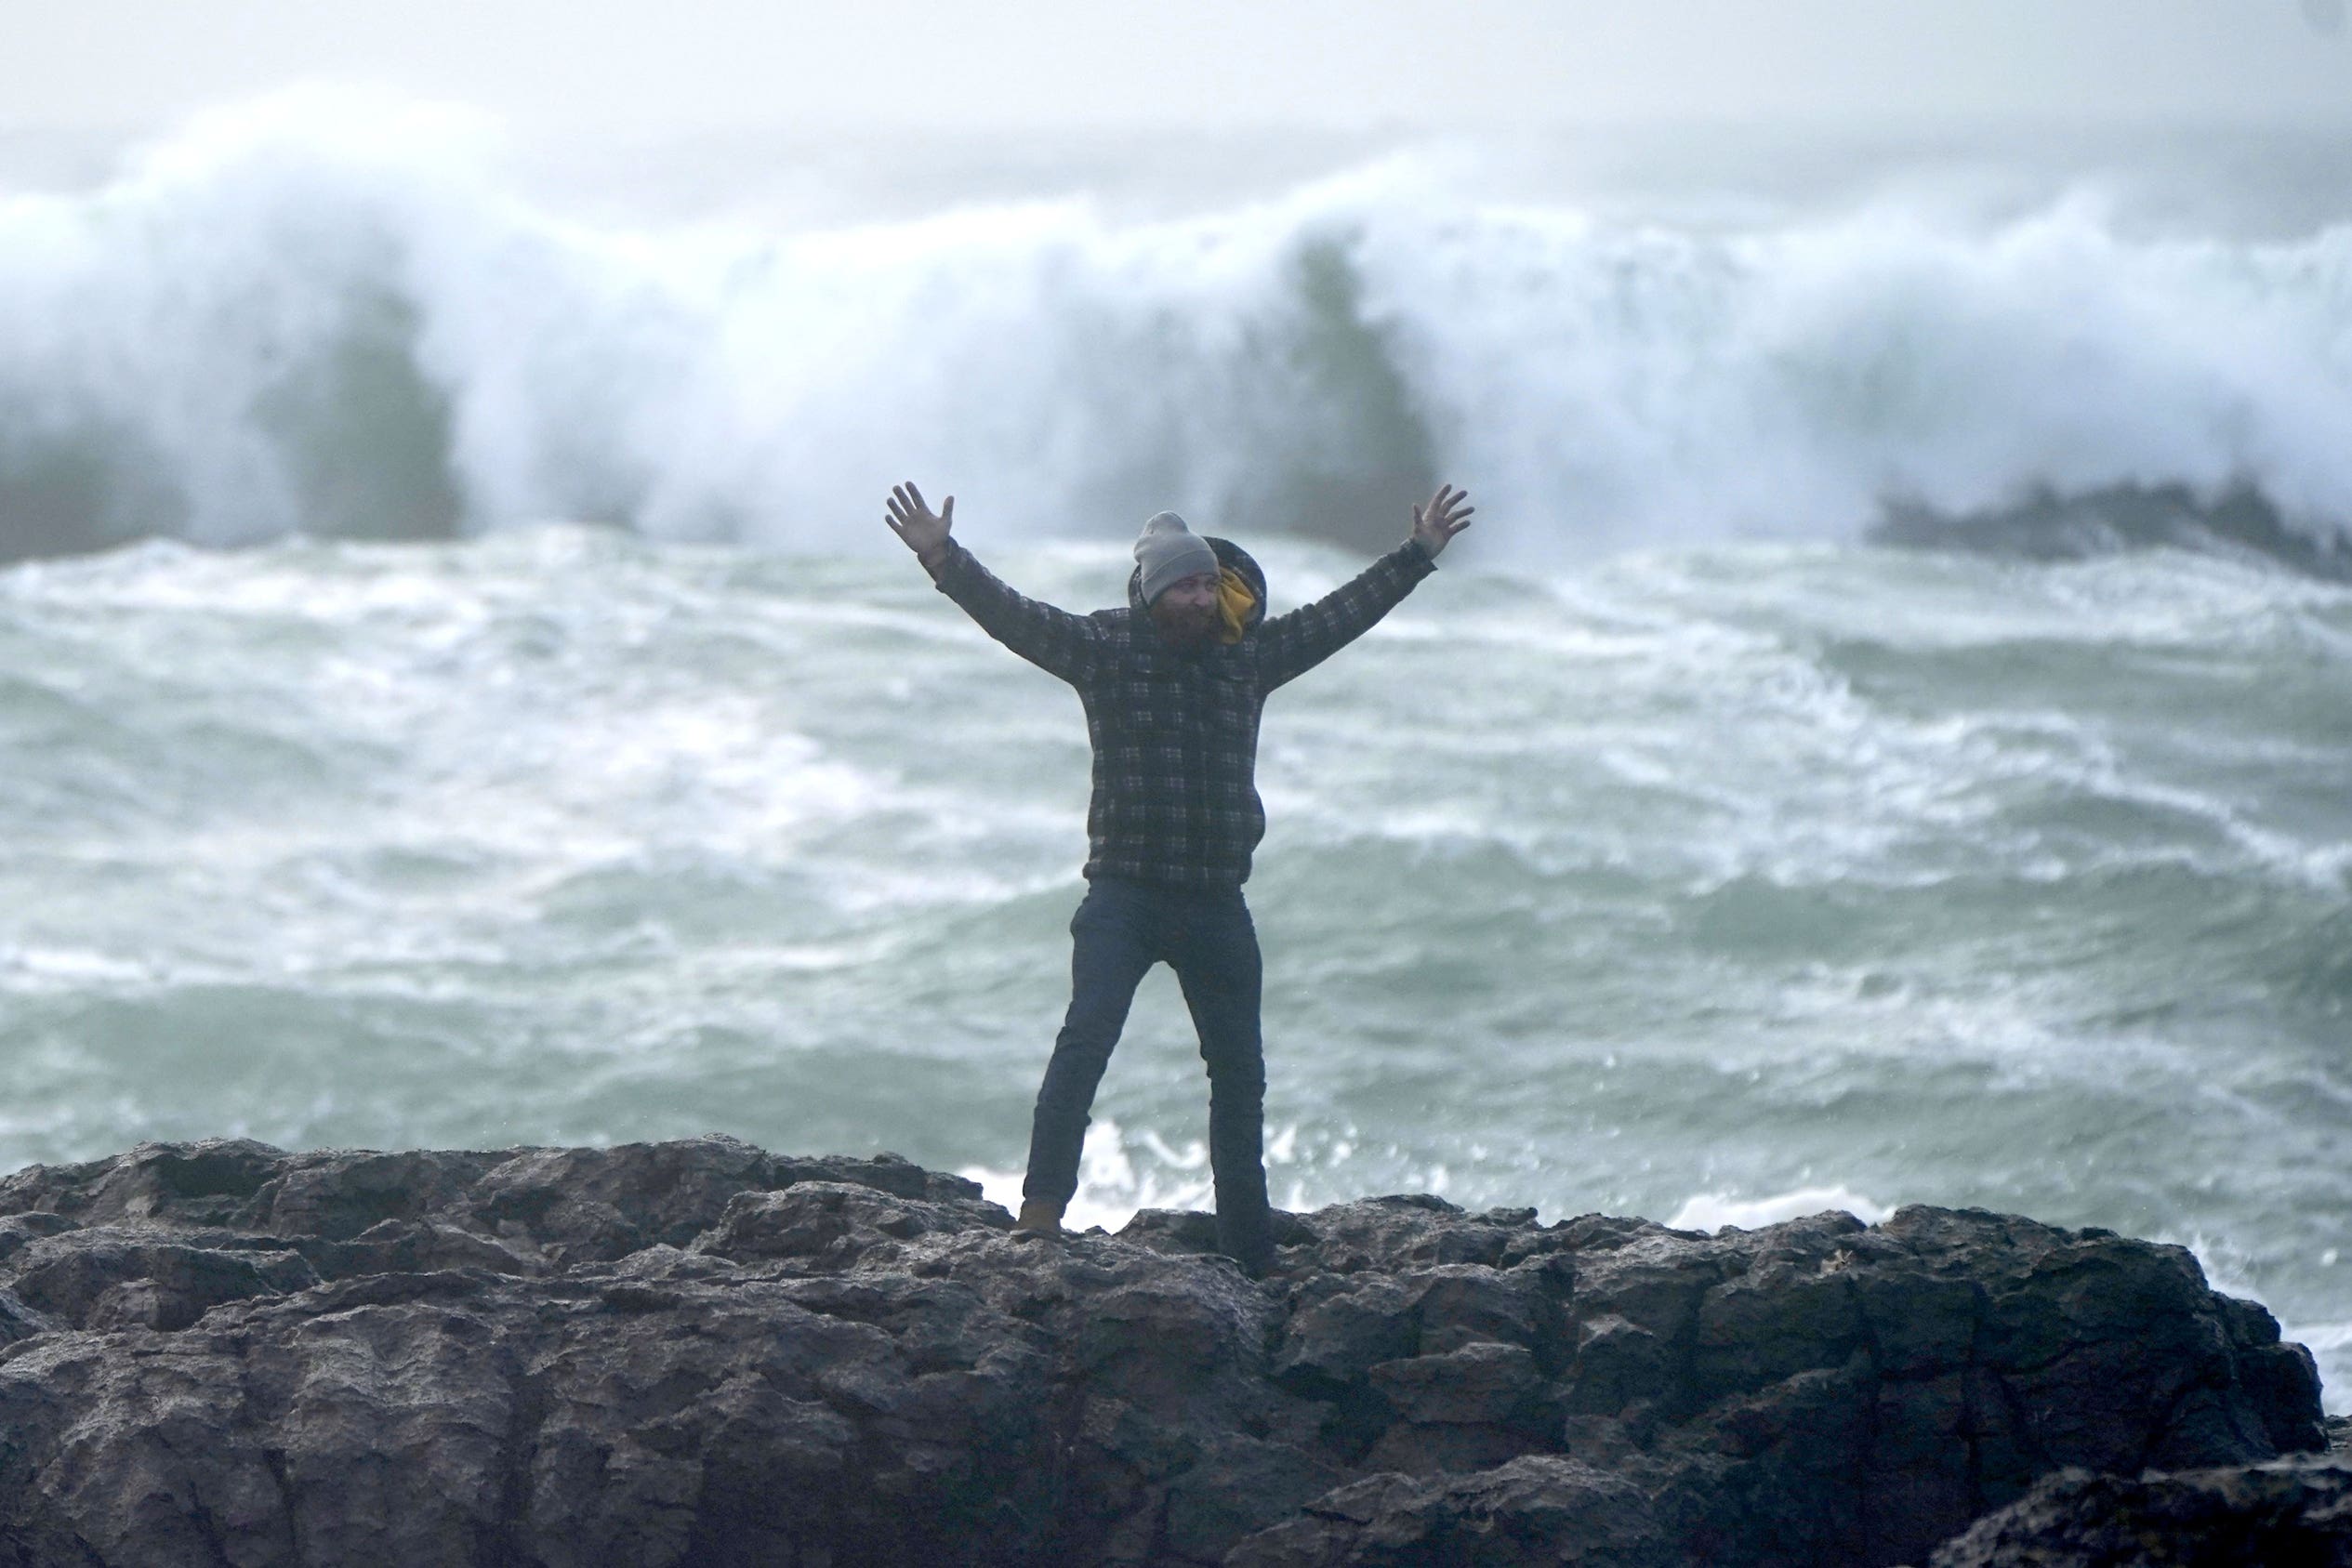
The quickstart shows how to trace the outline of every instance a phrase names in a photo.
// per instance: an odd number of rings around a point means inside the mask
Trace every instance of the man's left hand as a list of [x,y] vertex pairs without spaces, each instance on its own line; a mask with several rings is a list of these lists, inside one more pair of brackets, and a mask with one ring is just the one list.
[[1411,537],[1419,542],[1434,560],[1454,535],[1468,526],[1474,508],[1466,505],[1466,492],[1442,485],[1426,507],[1417,506],[1413,508],[1414,523]]

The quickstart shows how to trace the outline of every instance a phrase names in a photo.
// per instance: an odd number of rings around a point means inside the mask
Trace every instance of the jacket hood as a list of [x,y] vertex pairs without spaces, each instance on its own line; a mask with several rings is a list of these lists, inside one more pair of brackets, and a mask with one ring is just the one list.
[[[1264,576],[1257,562],[1238,546],[1223,538],[1203,535],[1203,541],[1209,546],[1223,568],[1234,571],[1249,587],[1256,600],[1243,628],[1245,638],[1263,621],[1267,595]],[[1130,573],[1128,587],[1129,606],[1140,615],[1148,615],[1148,608],[1141,592],[1142,573],[1140,565]]]

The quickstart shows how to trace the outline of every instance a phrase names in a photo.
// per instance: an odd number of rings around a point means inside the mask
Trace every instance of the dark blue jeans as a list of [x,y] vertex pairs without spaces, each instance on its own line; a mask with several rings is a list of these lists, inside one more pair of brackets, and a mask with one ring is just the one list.
[[1254,1269],[1270,1259],[1269,1208],[1262,1154],[1264,1072],[1261,1028],[1262,962],[1254,925],[1239,889],[1205,892],[1098,876],[1073,917],[1073,995],[1037,1101],[1024,1196],[1064,1203],[1073,1195],[1091,1102],[1143,975],[1161,960],[1173,968],[1195,1023],[1210,1086],[1209,1137],[1220,1249]]

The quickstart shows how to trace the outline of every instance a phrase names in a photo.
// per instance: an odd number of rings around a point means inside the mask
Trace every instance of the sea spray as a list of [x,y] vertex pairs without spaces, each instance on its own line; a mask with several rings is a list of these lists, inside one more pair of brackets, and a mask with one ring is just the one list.
[[962,492],[973,538],[1112,537],[1157,507],[1370,547],[1441,477],[1474,484],[1485,514],[1523,520],[1475,541],[1495,561],[1586,560],[1611,547],[1739,537],[1850,538],[1898,505],[1968,513],[2033,495],[2166,484],[2209,499],[2249,485],[2297,529],[2332,536],[2352,514],[2352,228],[2263,241],[2137,231],[2088,195],[1994,217],[1959,216],[1889,191],[1854,210],[1784,212],[1738,227],[1609,217],[1569,203],[1497,203],[1455,193],[1443,163],[1399,156],[1260,200],[1156,221],[1116,217],[1085,197],[958,206],[917,219],[812,230],[736,217],[654,228],[569,217],[520,193],[488,131],[440,110],[311,93],[218,112],[158,144],[99,190],[0,202],[0,554],[57,554],[157,533],[220,545],[290,535],[434,538],[548,519],[616,522],[654,536],[827,552],[879,541],[876,495],[910,472]]

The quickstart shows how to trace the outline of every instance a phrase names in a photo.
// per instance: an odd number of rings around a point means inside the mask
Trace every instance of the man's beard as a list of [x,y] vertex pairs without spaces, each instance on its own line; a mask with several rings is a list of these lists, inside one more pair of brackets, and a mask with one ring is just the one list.
[[1164,641],[1179,651],[1193,652],[1204,647],[1210,641],[1217,626],[1218,613],[1214,606],[1196,609],[1162,605],[1152,606],[1152,618]]

